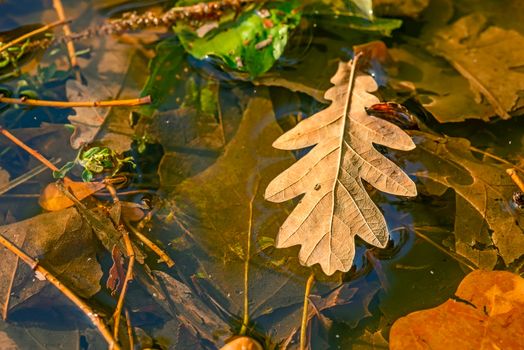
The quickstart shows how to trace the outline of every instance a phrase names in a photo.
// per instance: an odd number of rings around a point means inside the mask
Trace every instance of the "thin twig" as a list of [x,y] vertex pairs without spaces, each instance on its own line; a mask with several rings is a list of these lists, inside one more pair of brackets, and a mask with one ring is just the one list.
[[474,152],[479,153],[485,156],[493,159],[501,163],[505,164],[514,168],[524,174],[524,169],[506,160],[491,153],[477,148],[472,146],[469,146],[470,150]]
[[7,318],[8,312],[9,310],[10,300],[17,270],[18,270],[19,261],[19,257],[16,257],[16,263],[14,264],[14,268],[10,277],[9,284],[8,288],[6,292],[6,301],[4,302],[4,306],[2,312],[2,319],[5,321]]
[[166,263],[168,267],[174,266],[174,262],[162,249],[143,234],[131,224],[128,220],[124,218],[123,220],[125,224],[136,237],[140,240],[160,257],[160,259]]
[[0,47],[0,52],[2,52],[13,46],[18,44],[23,41],[29,38],[44,32],[48,31],[48,30],[61,25],[64,25],[68,22],[65,20],[60,20],[43,26],[39,28],[25,34],[5,44]]
[[[43,165],[40,165],[36,167],[27,172],[20,176],[8,182],[7,184],[0,186],[0,195],[2,195],[7,192],[26,182],[27,181],[43,172],[43,171],[47,170],[47,167]],[[60,160],[56,160],[57,162]],[[50,160],[53,161],[53,159]]]
[[469,264],[470,263],[466,261],[453,253],[442,247],[427,236],[419,231],[415,228],[413,228],[413,232],[418,236],[436,248],[443,253],[449,256],[455,260],[459,263],[465,266],[471,270],[477,270],[478,268],[477,266],[473,266]]
[[43,164],[53,171],[58,171],[59,169],[52,163],[35,150],[34,150],[28,146],[22,141],[12,134],[7,130],[0,126],[0,133],[9,139],[18,146],[25,150],[27,152],[42,163]]
[[524,184],[523,180],[519,177],[518,173],[517,173],[515,168],[509,168],[511,169],[507,169],[506,172],[517,186],[518,186],[520,190],[524,192]]
[[252,196],[249,203],[249,216],[247,238],[246,248],[246,252],[244,258],[244,297],[243,314],[243,318],[242,325],[240,330],[239,335],[245,335],[249,324],[249,268],[251,252],[251,245],[253,226],[253,207],[254,201],[258,191],[259,183],[259,177],[257,176],[255,185]]
[[309,306],[309,297],[313,285],[315,280],[315,277],[312,271],[307,281],[305,289],[304,298],[302,318],[301,322],[300,341],[300,350],[305,350],[306,348],[307,336],[306,336],[308,316]]
[[5,236],[0,235],[0,244],[1,244],[29,266],[35,271],[39,273],[59,290],[72,302],[85,313],[85,314],[98,329],[108,344],[109,349],[118,350],[121,348],[120,347],[99,315],[88,305],[68,288],[64,285],[53,275],[43,267],[35,260],[17,247],[4,237]]
[[149,104],[151,103],[151,97],[147,96],[139,98],[107,101],[57,101],[43,100],[29,99],[24,97],[20,98],[12,98],[0,96],[0,103],[23,105],[47,107],[63,108],[86,107],[128,107]]
[[[76,51],[73,43],[71,39],[66,39],[66,46],[71,66],[75,72],[76,78],[77,81],[81,81],[81,77],[77,69],[78,65],[76,57]],[[56,12],[58,17],[60,21],[65,21],[65,12],[62,5],[61,0],[53,0],[53,6]],[[72,34],[70,27],[66,22],[62,28],[66,38],[70,38]]]
[[125,311],[126,322],[128,338],[129,338],[129,349],[134,349],[134,342],[133,331],[130,316],[130,314],[127,308],[123,311]]
[[129,282],[133,279],[133,269],[135,261],[135,256],[133,248],[127,231],[122,225],[120,227],[125,245],[127,254],[129,259],[128,265],[125,277],[114,314],[113,313],[114,325],[113,334],[115,339],[118,339],[119,327],[121,315],[124,303],[125,297],[128,287]]

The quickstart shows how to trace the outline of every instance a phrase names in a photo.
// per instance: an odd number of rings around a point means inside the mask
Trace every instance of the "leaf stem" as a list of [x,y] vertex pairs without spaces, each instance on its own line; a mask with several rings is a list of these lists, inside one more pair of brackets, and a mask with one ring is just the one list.
[[108,344],[109,349],[118,350],[121,348],[120,347],[99,315],[81,299],[68,288],[64,285],[53,275],[49,271],[43,267],[35,260],[17,247],[4,237],[5,236],[0,235],[0,244],[1,244],[29,266],[35,271],[39,272],[47,280],[59,290],[72,302],[86,314],[86,315],[98,329]]
[[2,52],[15,45],[29,38],[44,32],[48,30],[61,25],[64,25],[68,22],[64,19],[65,20],[60,20],[43,26],[30,32],[23,35],[5,44],[0,47],[0,52]]
[[307,326],[309,306],[309,297],[313,285],[315,280],[315,276],[312,271],[307,281],[305,289],[304,298],[302,318],[301,322],[300,341],[300,350],[306,350],[307,334],[306,336],[307,330]]
[[0,95],[0,103],[47,107],[63,108],[84,107],[100,107],[135,106],[149,104],[151,103],[151,97],[147,96],[139,98],[107,101],[55,101],[45,100],[29,99],[24,97],[20,98],[14,98],[4,97]]
[[249,217],[247,237],[246,252],[244,258],[244,302],[243,309],[244,309],[242,325],[240,330],[239,335],[246,335],[248,324],[249,326],[249,270],[251,251],[251,245],[253,226],[253,208],[254,200],[257,194],[259,185],[259,177],[257,176],[253,195],[249,203]]

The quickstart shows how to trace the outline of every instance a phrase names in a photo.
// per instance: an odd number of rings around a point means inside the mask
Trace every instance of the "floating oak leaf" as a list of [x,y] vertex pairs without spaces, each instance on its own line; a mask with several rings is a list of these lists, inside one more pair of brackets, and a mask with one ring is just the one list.
[[368,75],[357,73],[353,83],[352,63],[340,63],[338,70],[331,80],[335,86],[326,91],[325,98],[334,102],[328,108],[303,121],[275,141],[273,146],[280,149],[291,150],[315,146],[309,153],[273,180],[266,190],[265,199],[275,202],[282,202],[306,194],[282,226],[276,241],[276,247],[283,248],[295,245],[302,245],[299,255],[300,262],[308,266],[319,263],[326,274],[331,275],[337,270],[348,271],[351,267],[355,252],[354,236],[358,235],[367,242],[378,247],[384,247],[389,239],[384,217],[365,191],[362,180],[366,181],[381,191],[402,196],[416,196],[416,186],[403,171],[374,148],[373,143],[401,150],[412,150],[415,146],[410,137],[398,127],[386,121],[367,115],[364,108],[380,102],[371,92],[377,89],[376,82]]
[[[440,195],[444,192],[441,187],[454,189],[456,193],[456,210],[458,214],[455,220],[455,248],[458,253],[464,256],[481,268],[493,268],[497,259],[497,253],[501,256],[504,262],[508,265],[524,254],[524,236],[521,224],[519,225],[515,211],[510,202],[513,193],[517,188],[506,173],[504,168],[488,160],[480,160],[473,155],[470,150],[471,146],[468,140],[462,138],[444,137],[422,132],[411,132],[418,149],[409,156],[423,163],[424,170],[417,173],[418,178],[424,181],[429,180],[427,190],[433,194]],[[439,188],[435,187],[435,183],[440,184]],[[488,228],[493,231],[488,232]]]
[[450,299],[435,308],[414,312],[398,320],[393,324],[390,335],[390,349],[472,349],[522,349],[522,334],[524,334],[524,279],[515,274],[502,271],[487,271],[477,270],[466,276],[460,284],[457,290],[455,299]]

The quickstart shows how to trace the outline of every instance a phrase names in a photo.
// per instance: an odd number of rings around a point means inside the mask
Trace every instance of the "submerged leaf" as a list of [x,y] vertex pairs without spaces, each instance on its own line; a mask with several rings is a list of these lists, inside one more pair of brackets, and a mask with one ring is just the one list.
[[387,50],[395,61],[394,68],[388,69],[391,83],[396,87],[407,87],[415,93],[421,103],[440,123],[461,122],[467,119],[477,119],[488,120],[496,114],[491,104],[478,100],[473,92],[469,90],[469,82],[457,72],[442,58],[433,56],[418,47],[406,44]]
[[[97,107],[90,107],[88,108],[75,108],[76,114],[68,118],[71,124],[75,126],[74,132],[71,136],[71,145],[75,150],[93,141],[104,123],[107,116],[111,108]],[[95,81],[90,82],[89,86],[83,85],[75,80],[68,80],[66,84],[66,88],[68,100],[76,102],[85,101],[97,101],[112,99],[111,93],[101,84]]]
[[[96,245],[91,228],[81,217],[73,207],[62,211],[42,214],[26,220],[0,227],[0,233],[31,256],[35,258],[55,275],[64,284],[83,297],[90,297],[99,291],[100,287],[99,281],[102,276],[102,272],[96,258]],[[0,259],[3,263],[0,267],[0,303],[3,307],[11,296],[9,303],[10,308],[23,302],[40,291],[44,287],[42,283],[34,281],[34,272],[24,265],[17,265],[17,257],[5,249],[0,249]]]
[[[417,173],[418,179],[431,181],[427,188],[431,193],[439,195],[443,193],[442,187],[454,189],[456,193],[455,248],[457,252],[475,263],[478,267],[487,268],[494,268],[497,253],[502,257],[507,266],[524,254],[524,236],[522,227],[518,220],[511,205],[512,194],[516,187],[503,168],[491,162],[479,160],[471,154],[469,141],[462,138],[442,137],[427,133],[413,131],[414,140],[418,148],[408,156],[424,165],[424,170]],[[492,231],[488,232],[483,220]],[[431,186],[434,182],[441,186]],[[485,246],[480,250],[478,246]]]
[[207,32],[201,38],[193,28],[181,23],[176,24],[174,29],[187,51],[193,56],[202,60],[208,56],[214,56],[219,58],[230,68],[243,72],[247,72],[252,77],[258,76],[271,68],[275,61],[279,59],[283,52],[288,40],[289,31],[297,25],[301,17],[298,8],[298,4],[296,0],[292,1],[269,3],[260,9],[250,11],[239,16],[234,23],[222,23],[217,29]]
[[432,309],[414,312],[398,320],[393,324],[390,335],[390,350],[428,348],[437,350],[442,349],[522,349],[522,334],[524,334],[524,279],[512,273],[501,271],[487,271],[477,270],[466,276],[460,284],[454,298]]
[[358,235],[368,243],[383,248],[388,240],[387,227],[383,216],[364,189],[362,179],[384,192],[406,196],[416,196],[415,185],[404,172],[375,149],[373,143],[402,150],[412,150],[415,146],[410,137],[398,127],[388,122],[366,114],[365,108],[380,102],[372,93],[378,87],[370,75],[358,74],[353,84],[350,77],[352,63],[340,63],[338,71],[331,81],[335,86],[327,90],[325,97],[333,102],[328,108],[303,121],[275,141],[274,147],[289,150],[315,146],[309,153],[272,181],[266,189],[265,199],[275,202],[281,202],[306,194],[280,229],[276,244],[279,249],[295,245],[302,245],[299,256],[301,263],[309,266],[319,263],[326,274],[331,275],[337,270],[348,271],[352,264],[355,252],[354,236]]
[[469,82],[472,91],[478,96],[478,101],[482,97],[491,105],[499,116],[504,119],[510,118],[510,113],[524,107],[524,98],[521,93],[524,89],[524,82],[523,75],[519,67],[524,67],[524,36],[516,30],[509,30],[494,26],[489,26],[486,18],[479,14],[474,14],[462,18],[451,25],[437,32],[433,40],[433,44],[430,48],[438,54],[446,58]]

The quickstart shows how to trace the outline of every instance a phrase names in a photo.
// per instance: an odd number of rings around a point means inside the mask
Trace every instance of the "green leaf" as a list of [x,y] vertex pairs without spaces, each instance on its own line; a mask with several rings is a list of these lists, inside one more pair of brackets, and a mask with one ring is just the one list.
[[69,161],[57,171],[53,171],[53,177],[56,179],[60,179],[64,178],[69,171],[75,166],[75,162],[71,161]]
[[93,174],[90,170],[86,169],[84,169],[81,176],[84,182],[91,182],[93,178]]
[[185,60],[186,56],[184,49],[177,38],[170,38],[159,43],[156,48],[156,57],[150,62],[149,67],[150,74],[140,95],[145,96],[150,95],[152,99],[152,103],[141,108],[141,113],[147,116],[151,116],[157,108],[167,102],[168,105],[175,103],[174,98],[172,102],[167,99],[172,96],[175,85],[174,83],[181,68],[182,64]]
[[286,1],[266,5],[262,8],[249,11],[243,14],[233,23],[221,23],[217,29],[208,32],[201,38],[195,29],[183,23],[177,24],[174,28],[186,50],[193,56],[199,59],[203,59],[209,56],[217,57],[225,63],[228,67],[241,72],[247,72],[251,77],[255,77],[269,70],[282,54],[288,40],[289,31],[297,26],[300,20],[301,14],[297,9],[298,1]]

